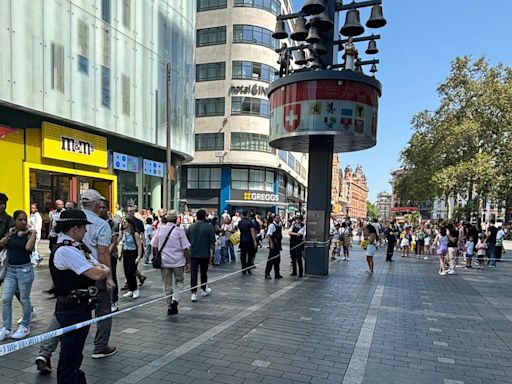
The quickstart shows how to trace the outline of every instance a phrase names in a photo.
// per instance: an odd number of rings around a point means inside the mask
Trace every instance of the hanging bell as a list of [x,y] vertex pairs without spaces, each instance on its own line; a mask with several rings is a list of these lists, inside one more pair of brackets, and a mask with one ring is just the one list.
[[376,64],[372,64],[370,71],[373,75],[374,74],[378,71]]
[[374,5],[371,10],[371,14],[370,17],[366,23],[367,28],[380,28],[386,25],[388,23],[387,22],[383,15],[383,10],[381,5]]
[[316,55],[315,54],[312,50],[313,49],[308,49],[308,53],[306,57],[307,61],[310,62],[314,61],[316,59]]
[[306,0],[301,10],[305,15],[313,15],[318,14],[324,11],[326,8],[325,2],[322,0]]
[[374,40],[370,40],[368,46],[367,51],[366,49],[365,53],[370,55],[377,54],[379,51],[377,47],[376,41]]
[[296,64],[299,65],[305,65],[309,62],[308,61],[306,57],[304,49],[300,49],[298,55],[297,59],[295,61]]
[[362,74],[364,73],[362,67],[360,63],[362,61],[359,59],[357,59],[355,63],[355,67],[354,72],[357,73]]
[[325,46],[321,40],[320,42],[313,44],[313,49],[317,54],[321,56],[327,54],[328,52],[327,48]]
[[318,69],[322,67],[322,66],[319,60],[317,59],[319,58],[315,58],[314,60],[310,62],[309,67],[313,69]]
[[279,40],[284,39],[288,37],[288,33],[286,31],[285,26],[285,22],[282,20],[278,20],[276,23],[275,31],[273,32],[272,37]]
[[309,30],[308,35],[306,39],[306,42],[313,44],[317,43],[321,41],[321,39],[318,33],[318,31],[316,27],[312,26]]
[[306,38],[308,34],[308,32],[305,26],[306,21],[304,17],[300,15],[297,19],[294,26],[294,29],[290,36],[291,39],[297,41],[305,41]]
[[329,31],[333,29],[334,24],[332,20],[329,16],[326,10],[316,15],[311,18],[311,23],[321,31]]
[[360,22],[360,15],[358,9],[352,9],[347,12],[345,23],[344,26],[340,30],[340,34],[347,36],[358,36],[364,33],[364,28]]

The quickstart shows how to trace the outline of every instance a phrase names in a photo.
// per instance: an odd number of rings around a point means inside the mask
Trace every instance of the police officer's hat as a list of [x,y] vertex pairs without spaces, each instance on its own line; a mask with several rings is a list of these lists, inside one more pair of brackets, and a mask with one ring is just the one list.
[[57,221],[59,224],[67,226],[74,226],[87,225],[92,223],[87,220],[86,214],[82,210],[74,209],[66,210],[61,212],[60,217]]

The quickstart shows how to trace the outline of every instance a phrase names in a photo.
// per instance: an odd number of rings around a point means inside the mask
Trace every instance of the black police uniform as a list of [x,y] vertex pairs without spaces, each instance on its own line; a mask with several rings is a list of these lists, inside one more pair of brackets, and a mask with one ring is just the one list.
[[[55,316],[62,327],[68,326],[91,319],[91,310],[93,306],[92,297],[85,292],[91,287],[95,287],[95,281],[82,274],[78,276],[73,270],[60,270],[55,267],[54,262],[54,257],[57,250],[62,247],[75,247],[81,250],[85,258],[89,259],[89,251],[85,245],[73,245],[72,241],[67,240],[58,244],[51,252],[49,263],[49,267],[53,281],[57,301],[55,309]],[[59,384],[67,384],[86,383],[85,373],[80,369],[83,358],[83,350],[90,326],[87,326],[65,334],[61,338],[61,347],[57,372],[57,379]]]
[[282,226],[275,223],[273,223],[276,229],[271,236],[271,240],[273,243],[273,249],[270,250],[266,267],[265,272],[265,276],[269,276],[273,266],[274,268],[275,277],[278,278],[282,277],[280,274],[280,265],[281,257],[279,256],[282,249]]
[[[299,276],[302,277],[303,275],[303,263],[302,256],[304,245],[300,243],[304,240],[302,235],[290,235],[290,254],[292,262],[292,275],[297,275],[297,265],[298,267]],[[304,227],[304,223],[297,224],[292,225],[292,232],[297,233]]]

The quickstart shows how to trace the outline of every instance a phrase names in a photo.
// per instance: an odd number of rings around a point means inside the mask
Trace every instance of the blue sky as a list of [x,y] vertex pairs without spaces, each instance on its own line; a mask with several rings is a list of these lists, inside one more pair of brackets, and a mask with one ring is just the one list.
[[[399,152],[406,144],[412,133],[410,122],[414,114],[424,109],[434,109],[438,104],[436,89],[449,73],[451,61],[457,56],[470,55],[476,58],[484,55],[494,64],[500,62],[512,66],[512,58],[510,18],[512,14],[512,0],[383,0],[384,14],[388,22],[387,26],[378,30],[368,30],[383,35],[378,42],[379,53],[375,57],[381,61],[377,75],[383,86],[383,94],[380,100],[377,145],[369,150],[340,154],[340,161],[343,168],[349,163],[354,169],[357,164],[363,165],[369,184],[371,202],[380,191],[390,191],[390,171],[399,167]],[[363,26],[369,15],[369,9],[361,9],[361,21]],[[293,0],[294,9],[298,11],[303,6],[304,0]],[[364,54],[366,43],[359,43],[358,48],[363,59],[368,57]],[[340,22],[345,22],[342,16]]]

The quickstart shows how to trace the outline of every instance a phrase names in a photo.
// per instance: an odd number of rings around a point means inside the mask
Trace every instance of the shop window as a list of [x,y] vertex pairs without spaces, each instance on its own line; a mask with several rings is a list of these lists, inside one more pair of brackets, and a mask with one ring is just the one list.
[[197,47],[209,46],[213,45],[226,44],[226,26],[220,26],[222,27],[217,27],[201,29],[197,30]]
[[123,3],[123,11],[122,22],[124,27],[128,29],[132,28],[131,27],[131,0],[123,0],[122,5]]
[[263,99],[248,97],[232,97],[232,106],[231,111],[233,115],[253,115],[268,118],[270,112],[269,101]]
[[231,172],[232,185],[232,189],[241,190],[245,190],[249,189],[249,179],[248,175],[249,171],[248,169],[232,169]]
[[89,72],[89,27],[87,23],[82,20],[78,20],[78,71],[84,74],[88,76]]
[[64,91],[64,47],[61,45],[56,43],[52,43],[51,48],[52,68],[51,81],[51,85],[52,89],[59,91],[63,93]]
[[255,62],[245,61],[233,61],[232,70],[232,79],[245,79],[256,80],[265,82],[270,83],[275,80],[275,73],[277,69],[265,64]]
[[225,100],[222,96],[222,98],[214,98],[196,99],[196,117],[217,116],[224,116],[225,110]]
[[217,133],[195,134],[195,151],[207,151],[220,150],[224,150],[224,134],[223,132]]
[[250,7],[259,8],[267,11],[277,16],[281,13],[279,0],[234,0],[234,7]]
[[127,75],[123,74],[122,74],[121,78],[122,92],[122,106],[123,114],[130,116],[130,108],[131,107],[130,98],[131,93],[130,90],[130,79]]
[[192,167],[187,169],[187,189],[220,189],[221,185],[221,168],[200,168]]
[[227,7],[227,0],[197,0],[197,10],[198,12],[225,8]]
[[196,81],[198,82],[202,81],[221,80],[225,79],[225,62],[219,62],[215,63],[197,64],[196,67]]
[[261,45],[272,49],[273,50],[279,48],[279,41],[271,37],[272,31],[258,26],[248,25],[233,25],[233,43],[240,43]]
[[275,150],[268,145],[268,135],[264,135],[251,133],[235,132],[231,132],[231,150],[246,150],[264,152],[272,153]]

